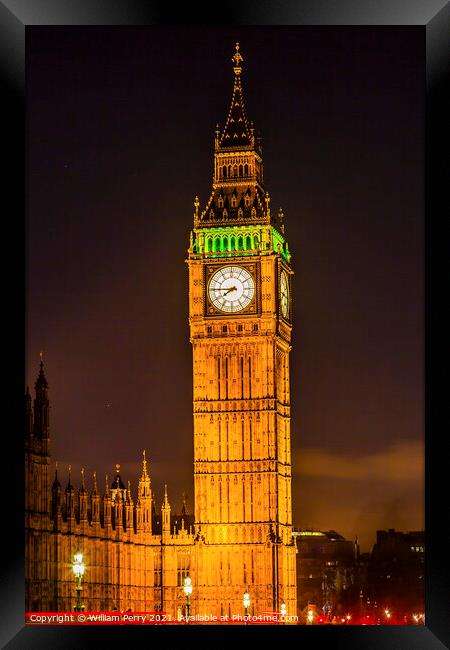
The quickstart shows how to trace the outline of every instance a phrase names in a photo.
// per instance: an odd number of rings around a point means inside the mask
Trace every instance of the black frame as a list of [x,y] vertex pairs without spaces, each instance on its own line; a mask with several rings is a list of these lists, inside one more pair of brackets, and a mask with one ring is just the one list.
[[[335,647],[414,649],[442,648],[450,641],[449,582],[445,579],[447,540],[439,526],[447,511],[445,483],[446,457],[440,451],[436,430],[439,426],[433,418],[433,437],[430,430],[431,418],[430,373],[433,356],[430,344],[431,307],[431,277],[439,277],[436,254],[431,265],[430,247],[445,239],[436,233],[440,223],[446,178],[444,171],[445,85],[448,62],[446,58],[450,18],[450,7],[445,1],[419,2],[415,0],[392,0],[388,2],[328,2],[321,0],[253,3],[246,0],[238,4],[218,3],[218,15],[206,15],[191,3],[180,4],[172,15],[167,5],[134,0],[112,0],[105,4],[92,0],[10,1],[0,4],[0,60],[2,64],[3,106],[7,113],[4,131],[3,161],[7,164],[3,187],[3,202],[9,198],[14,211],[4,216],[4,242],[18,246],[13,275],[21,292],[25,286],[23,258],[25,195],[24,161],[25,157],[24,108],[25,73],[25,31],[30,25],[138,25],[172,23],[196,25],[232,24],[339,25],[421,25],[426,39],[427,75],[426,209],[426,411],[426,518],[427,540],[426,579],[426,627],[404,627],[316,628],[311,643],[331,641]],[[7,348],[14,347],[14,356],[7,373],[14,427],[4,429],[3,444],[8,443],[4,497],[3,498],[4,548],[3,553],[1,641],[10,648],[65,648],[86,647],[106,641],[105,636],[113,633],[116,643],[122,635],[154,635],[158,628],[104,628],[79,627],[24,628],[23,512],[23,471],[22,402],[24,358],[24,319],[5,319],[4,324],[10,325]],[[312,628],[277,627],[277,634],[299,634],[309,638]],[[18,294],[13,282],[6,281],[3,289],[9,291],[12,305]],[[189,627],[191,631],[210,634],[217,632],[213,628]],[[11,279],[10,257],[4,256],[7,264],[2,277]],[[221,637],[236,633],[236,628],[221,628]],[[177,628],[164,629],[164,640],[169,640]],[[439,407],[434,391],[433,412]],[[250,629],[239,627],[239,636]],[[448,258],[447,251],[443,251],[443,260]],[[441,429],[446,434],[445,420]]]

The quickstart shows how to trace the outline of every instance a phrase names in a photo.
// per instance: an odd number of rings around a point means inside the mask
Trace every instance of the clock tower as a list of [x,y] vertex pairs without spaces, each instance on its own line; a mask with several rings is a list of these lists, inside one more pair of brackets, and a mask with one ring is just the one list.
[[195,591],[192,614],[244,615],[243,596],[246,591],[250,596],[249,616],[278,611],[284,602],[288,614],[296,614],[296,565],[292,531],[289,354],[291,347],[292,315],[292,283],[291,255],[286,238],[282,210],[272,213],[269,194],[264,185],[261,142],[246,115],[242,85],[242,56],[237,43],[233,61],[234,81],[231,102],[224,126],[215,130],[213,186],[210,196],[202,210],[197,197],[194,203],[194,224],[188,252],[190,338],[193,349],[194,482],[195,494],[195,525],[197,536],[197,558],[193,583]]

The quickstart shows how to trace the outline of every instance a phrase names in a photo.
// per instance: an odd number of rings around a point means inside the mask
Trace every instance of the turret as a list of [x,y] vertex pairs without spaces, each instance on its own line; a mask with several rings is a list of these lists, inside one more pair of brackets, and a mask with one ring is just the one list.
[[91,521],[93,526],[99,525],[100,521],[100,496],[98,491],[97,480],[97,475],[95,470],[93,476],[93,488],[91,496]]
[[44,366],[41,354],[40,369],[35,385],[34,415],[33,422],[33,435],[36,440],[40,440],[42,453],[49,453],[49,414],[48,383],[44,373]]
[[79,492],[79,519],[80,523],[87,522],[88,517],[87,512],[87,508],[88,496],[85,485],[85,476],[84,478],[85,471],[83,467],[81,470],[81,486]]
[[164,497],[161,509],[162,519],[162,541],[170,535],[170,517],[171,509],[170,504],[168,498],[167,489],[167,485],[165,485]]
[[125,509],[125,521],[126,529],[128,533],[132,533],[134,530],[134,524],[133,517],[134,505],[131,492],[131,485],[128,479],[127,487]]
[[48,395],[48,383],[44,373],[44,368],[41,354],[40,369],[35,385],[34,411],[31,404],[32,401],[28,386],[25,396],[25,463],[26,511],[43,514],[50,516],[51,512],[51,488],[49,472],[50,458],[49,402]]
[[68,482],[65,491],[65,508],[66,516],[67,520],[75,519],[75,490],[71,482],[71,464],[68,467]]
[[105,479],[105,490],[103,496],[103,524],[105,531],[106,537],[111,528],[111,497],[110,493],[109,484],[108,474],[106,474]]
[[150,477],[147,471],[147,466],[146,453],[144,448],[143,453],[143,458],[142,473],[139,480],[138,489],[137,510],[138,528],[146,532],[152,533],[152,519],[151,515],[152,503],[152,494]]
[[54,518],[61,514],[61,485],[58,479],[58,464],[56,461],[55,468],[55,475],[54,480],[52,486],[52,503],[51,514],[52,518]]

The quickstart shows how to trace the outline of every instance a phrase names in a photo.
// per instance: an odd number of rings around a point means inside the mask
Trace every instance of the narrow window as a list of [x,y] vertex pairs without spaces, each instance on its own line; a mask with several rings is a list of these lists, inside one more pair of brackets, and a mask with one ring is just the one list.
[[[226,357],[225,362],[225,394],[226,392],[225,396],[227,400],[228,398],[228,357]],[[224,326],[225,328],[227,327],[225,326]]]
[[241,385],[241,398],[244,399],[244,360],[242,356],[240,359],[240,365]]
[[221,370],[220,365],[221,367],[221,360],[219,356],[217,359],[217,363],[218,381],[218,399],[220,399],[221,385]]

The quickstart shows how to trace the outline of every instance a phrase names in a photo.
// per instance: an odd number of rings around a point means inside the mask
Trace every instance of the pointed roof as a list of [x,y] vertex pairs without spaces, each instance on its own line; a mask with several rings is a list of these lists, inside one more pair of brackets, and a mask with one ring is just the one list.
[[143,452],[142,471],[141,480],[149,479],[149,477],[147,471],[147,466],[146,451],[144,448]]
[[119,471],[120,473],[120,465],[118,464],[117,463],[115,467],[116,471],[116,475],[111,485],[112,490],[113,489],[117,489],[124,490],[125,486],[122,480]]
[[74,488],[71,483],[71,465],[68,465],[68,481],[65,492],[74,492]]
[[81,469],[81,486],[80,491],[81,493],[85,493],[86,492],[85,483],[85,469],[83,466]]
[[162,505],[162,509],[166,509],[166,508],[170,509],[170,506],[168,498],[167,488],[167,484],[165,484],[164,489],[164,497]]
[[58,463],[56,460],[55,467],[55,475],[52,487],[54,489],[60,488],[61,486],[58,479]]
[[239,43],[236,43],[236,50],[232,60],[234,64],[234,77],[233,92],[230,107],[224,128],[218,139],[218,143],[220,147],[247,147],[252,145],[253,141],[253,128],[247,119],[245,112],[245,106],[241,78],[242,69],[241,64],[243,58],[239,50]]
[[37,389],[41,387],[44,388],[48,388],[48,383],[44,373],[43,354],[41,351],[40,356],[40,369],[35,385],[35,389]]

